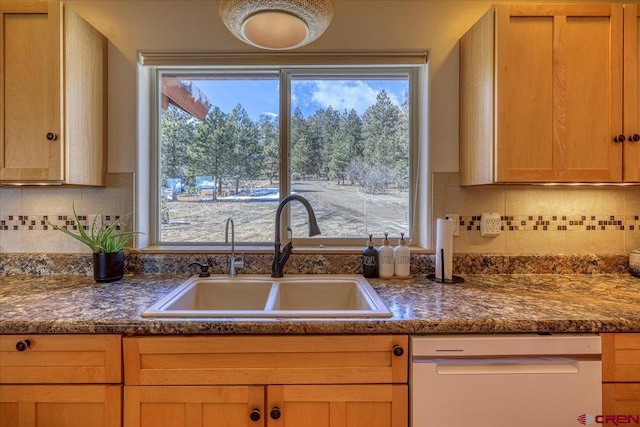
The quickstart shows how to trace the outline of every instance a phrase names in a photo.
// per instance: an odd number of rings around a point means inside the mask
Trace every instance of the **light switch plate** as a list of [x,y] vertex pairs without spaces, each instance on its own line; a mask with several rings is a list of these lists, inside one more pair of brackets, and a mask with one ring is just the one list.
[[460,215],[458,214],[445,214],[445,219],[450,219],[454,221],[454,227],[453,236],[456,237],[460,236]]
[[482,213],[480,227],[481,237],[495,237],[499,235],[501,231],[501,217],[499,213]]

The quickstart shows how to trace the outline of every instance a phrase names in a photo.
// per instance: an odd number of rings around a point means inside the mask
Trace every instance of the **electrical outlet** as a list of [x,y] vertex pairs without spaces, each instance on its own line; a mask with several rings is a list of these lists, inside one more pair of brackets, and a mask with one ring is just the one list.
[[482,213],[480,227],[481,237],[494,237],[499,235],[501,231],[501,217],[499,213]]
[[453,236],[455,237],[460,236],[460,215],[458,214],[445,214],[445,219],[450,219],[454,221],[454,227]]

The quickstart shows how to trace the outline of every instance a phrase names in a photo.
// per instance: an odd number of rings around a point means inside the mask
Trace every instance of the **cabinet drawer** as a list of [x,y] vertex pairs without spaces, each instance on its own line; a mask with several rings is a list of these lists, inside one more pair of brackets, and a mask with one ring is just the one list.
[[406,336],[341,336],[257,336],[211,337],[131,337],[123,339],[125,363],[125,384],[134,385],[275,384],[332,384],[407,383],[408,341]]
[[[54,383],[120,383],[122,378],[121,371],[122,360],[121,353],[121,337],[117,335],[1,335],[0,340],[0,383],[5,384]],[[23,351],[19,351],[17,347],[20,341]]]
[[616,334],[601,334],[602,344],[603,381],[608,382],[640,382],[640,333],[618,333]]

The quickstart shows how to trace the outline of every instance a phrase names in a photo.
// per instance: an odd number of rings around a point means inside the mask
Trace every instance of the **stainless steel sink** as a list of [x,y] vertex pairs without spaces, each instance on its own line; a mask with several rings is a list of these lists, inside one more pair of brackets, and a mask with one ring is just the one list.
[[231,278],[225,275],[214,275],[208,278],[192,277],[142,313],[142,317],[258,317],[262,318],[285,317],[313,318],[362,317],[390,317],[391,313],[365,278],[360,275],[293,275],[275,279],[262,275],[241,275]]

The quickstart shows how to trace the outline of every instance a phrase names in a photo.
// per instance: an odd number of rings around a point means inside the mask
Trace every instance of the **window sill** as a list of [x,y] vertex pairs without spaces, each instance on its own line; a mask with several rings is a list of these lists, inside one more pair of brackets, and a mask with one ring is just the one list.
[[[196,245],[191,246],[185,245],[178,246],[168,245],[151,245],[144,248],[136,249],[136,252],[147,254],[189,254],[194,253],[201,254],[205,253],[216,254],[225,254],[231,252],[230,245],[221,246],[207,245],[200,246]],[[353,246],[294,246],[294,254],[327,254],[331,255],[338,254],[360,254],[364,248]],[[239,252],[257,254],[272,254],[274,250],[272,246],[252,245],[235,245],[235,251]],[[411,253],[418,254],[425,254],[434,253],[434,250],[416,246],[409,246]]]

